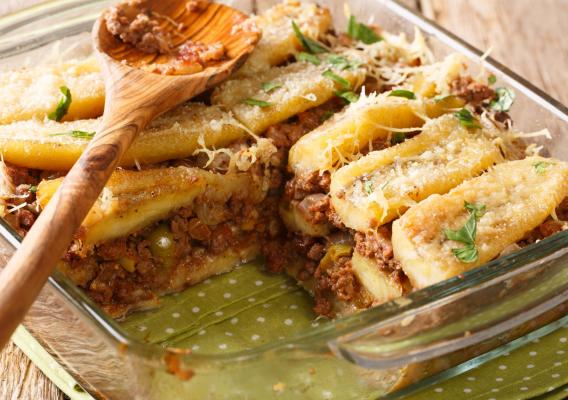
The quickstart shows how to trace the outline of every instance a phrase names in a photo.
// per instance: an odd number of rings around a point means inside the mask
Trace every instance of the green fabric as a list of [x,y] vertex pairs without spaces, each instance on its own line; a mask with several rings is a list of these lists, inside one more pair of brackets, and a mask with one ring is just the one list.
[[[122,323],[125,328],[140,339],[153,343],[193,348],[196,352],[221,353],[251,348],[327,323],[325,319],[316,319],[311,309],[313,301],[291,281],[283,276],[266,274],[257,266],[243,266],[228,274],[213,278],[180,294],[165,297],[161,308],[150,312],[134,314]],[[568,325],[543,337],[454,378],[432,386],[404,398],[409,400],[492,399],[499,400],[526,399],[558,400],[568,398]],[[24,329],[20,328],[13,337],[17,344],[38,366],[52,380],[74,400],[91,398],[85,393],[81,393],[73,380]],[[330,381],[323,391],[314,386],[303,398],[329,398],[341,400],[354,397],[346,394],[355,392],[357,378],[347,371],[340,382]],[[334,371],[327,371],[327,364],[319,362],[312,367],[323,375],[334,376]],[[343,385],[349,382],[355,386],[351,391]]]
[[[164,298],[162,307],[158,310],[131,315],[122,325],[141,340],[162,345],[193,348],[196,352],[221,353],[253,348],[259,345],[288,337],[294,334],[326,323],[325,319],[314,319],[311,298],[285,276],[264,273],[259,266],[247,265],[227,274],[210,279],[181,293]],[[568,352],[568,328],[563,328],[514,351],[509,355],[499,357],[471,371],[406,397],[413,400],[470,398],[475,399],[527,399],[536,397],[553,400],[568,397],[568,363],[565,359]]]

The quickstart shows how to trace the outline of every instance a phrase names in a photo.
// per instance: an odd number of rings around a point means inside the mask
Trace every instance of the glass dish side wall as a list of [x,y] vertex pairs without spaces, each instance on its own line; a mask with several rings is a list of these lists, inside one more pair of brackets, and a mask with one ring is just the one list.
[[[44,346],[92,393],[101,398],[123,399],[140,398],[168,399],[191,395],[196,398],[321,398],[324,391],[337,394],[335,398],[374,398],[447,368],[513,339],[566,313],[567,277],[562,272],[568,261],[562,249],[567,244],[567,234],[561,234],[524,252],[465,275],[464,279],[438,285],[394,302],[337,322],[313,333],[245,353],[223,356],[193,355],[182,349],[164,349],[132,341],[92,303],[62,276],[54,275],[25,321],[25,325]],[[96,11],[109,2],[100,1],[72,2],[75,7],[61,7],[62,1],[52,1],[50,10],[66,10],[51,16],[35,13],[31,21],[20,17],[18,28],[0,38],[2,68],[23,59],[13,51],[15,40],[26,40],[28,53],[37,46],[89,30]],[[548,127],[557,140],[548,152],[559,158],[568,159],[561,144],[566,142],[566,109],[509,77],[494,65],[489,67],[503,83],[517,88],[518,98],[512,114],[517,124],[527,131]],[[455,49],[475,58],[474,52],[390,1],[351,0],[348,5],[363,22],[369,14],[387,30],[411,33],[415,24],[427,33],[435,54],[441,56]],[[343,2],[322,2],[331,7],[338,27],[344,25]],[[13,252],[14,236],[4,229],[3,262]],[[503,307],[483,301],[484,296],[497,293]],[[340,390],[348,381],[351,390],[342,397]],[[0,21],[0,31],[4,28],[10,24]],[[34,37],[29,28],[38,29]],[[468,313],[455,312],[466,309]]]

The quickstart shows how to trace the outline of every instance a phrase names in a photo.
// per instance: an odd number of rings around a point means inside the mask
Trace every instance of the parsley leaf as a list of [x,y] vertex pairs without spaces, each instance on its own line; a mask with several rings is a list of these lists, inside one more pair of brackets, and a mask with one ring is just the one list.
[[461,248],[456,248],[452,249],[452,253],[461,261],[465,263],[472,263],[478,260],[478,252],[477,248],[473,245],[467,245]]
[[476,204],[465,201],[464,203],[464,207],[478,219],[485,214],[486,209],[486,205],[476,205]]
[[373,190],[373,183],[370,181],[366,181],[364,184],[364,190],[367,195],[368,195],[372,194]]
[[334,54],[332,54],[328,57],[327,62],[339,70],[355,69],[361,66],[364,63],[358,60],[353,60]]
[[452,249],[452,253],[461,261],[465,263],[471,263],[477,261],[478,257],[478,252],[475,246],[476,233],[477,229],[477,220],[485,213],[486,207],[485,205],[470,203],[464,201],[464,207],[469,213],[469,217],[464,226],[458,230],[444,229],[443,233],[448,240],[459,242],[464,244],[465,246],[461,248],[456,248]]
[[244,100],[245,103],[249,105],[256,106],[263,108],[268,107],[272,105],[272,103],[265,101],[257,99],[252,98],[248,98]]
[[320,122],[323,122],[332,117],[334,114],[333,112],[328,110],[323,113],[320,118]]
[[492,85],[496,83],[497,79],[495,75],[494,74],[490,74],[487,79],[489,85]]
[[72,130],[70,131],[58,133],[50,134],[50,136],[69,136],[75,138],[87,139],[91,139],[95,136],[95,132],[90,132],[78,130]]
[[545,173],[548,166],[553,165],[554,165],[554,163],[542,161],[539,161],[532,164],[535,169],[536,173],[541,175]]
[[350,89],[351,85],[349,81],[348,81],[342,77],[336,74],[331,70],[327,69],[322,75],[325,77],[332,80],[340,85],[345,89]]
[[309,53],[303,52],[301,52],[296,55],[296,59],[299,61],[302,61],[311,63],[315,65],[319,65],[321,64],[321,60],[315,55]]
[[69,88],[65,86],[60,86],[60,91],[63,95],[54,111],[48,114],[48,118],[51,120],[54,120],[58,122],[62,120],[62,119],[68,112],[72,99],[71,93]]
[[295,34],[305,50],[310,53],[315,54],[329,52],[329,50],[322,44],[318,42],[303,35],[295,21],[292,21],[292,26]]
[[474,118],[470,111],[464,108],[456,112],[454,112],[454,116],[456,116],[460,122],[462,126],[466,127],[467,128],[481,128],[480,124],[479,123],[476,118]]
[[358,101],[359,100],[359,96],[354,92],[350,90],[346,90],[342,91],[337,91],[333,93],[338,97],[343,98],[346,102],[347,103],[354,103]]
[[262,88],[265,93],[269,93],[274,90],[282,87],[283,85],[279,83],[271,82],[266,82],[262,83]]
[[30,186],[28,190],[30,191],[28,192],[35,193],[37,192],[37,186],[35,185],[31,185],[33,186]]
[[415,95],[412,91],[401,89],[397,89],[399,90],[392,90],[388,96],[389,97],[401,97],[413,100],[417,98],[416,97]]
[[366,25],[362,23],[357,22],[355,15],[351,15],[348,25],[347,34],[353,39],[358,40],[366,44],[372,44],[382,40],[382,39],[373,29]]
[[406,137],[404,132],[393,132],[391,138],[391,145],[393,145],[401,143],[405,141]]
[[489,105],[493,110],[500,112],[507,112],[511,107],[516,97],[515,92],[508,88],[501,87],[496,89],[497,98],[491,101]]

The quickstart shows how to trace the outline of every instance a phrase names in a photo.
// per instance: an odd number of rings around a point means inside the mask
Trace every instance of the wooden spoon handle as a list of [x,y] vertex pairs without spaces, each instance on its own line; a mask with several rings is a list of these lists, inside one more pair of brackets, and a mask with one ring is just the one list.
[[61,259],[73,236],[99,195],[121,157],[139,132],[148,122],[148,117],[141,112],[134,112],[129,115],[123,115],[119,118],[105,117],[102,128],[70,171],[59,189],[42,212],[22,242],[18,250],[0,274],[0,349],[4,346],[33,303],[57,263]]

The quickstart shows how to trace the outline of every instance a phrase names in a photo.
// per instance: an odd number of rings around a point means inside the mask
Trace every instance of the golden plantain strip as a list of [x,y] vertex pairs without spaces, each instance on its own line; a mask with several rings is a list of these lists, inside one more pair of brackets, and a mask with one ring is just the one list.
[[[530,157],[519,161],[512,161],[498,165],[479,177],[468,180],[444,195],[433,195],[412,208],[402,217],[393,223],[393,234],[392,239],[395,257],[400,261],[404,271],[409,278],[414,288],[422,288],[457,275],[481,265],[495,258],[508,246],[522,239],[524,235],[542,223],[568,194],[568,164],[557,160],[539,157]],[[474,244],[478,254],[477,260],[468,263],[460,261],[451,250],[465,245],[446,238],[445,229],[460,230],[469,218],[469,213],[464,206],[464,202],[486,207],[485,211],[478,219]]]
[[[331,99],[339,88],[337,83],[322,75],[331,66],[324,64],[316,66],[306,62],[296,62],[284,67],[277,67],[243,79],[236,79],[225,82],[215,89],[211,98],[213,104],[220,105],[233,112],[234,117],[256,134],[260,134],[270,126],[287,119],[299,113],[322,104]],[[348,81],[353,88],[359,87],[365,78],[365,70],[360,68],[355,70],[333,71],[338,75]],[[283,85],[267,93],[262,88],[262,84],[266,82]],[[251,100],[255,102],[261,102],[261,106],[246,103]]]
[[386,93],[379,95],[373,94],[361,99],[333,117],[321,126],[301,138],[291,149],[289,155],[289,167],[298,176],[309,175],[314,172],[330,171],[353,159],[362,150],[372,146],[372,142],[378,139],[388,140],[391,135],[389,128],[403,129],[420,128],[424,123],[423,115],[431,118],[439,116],[452,109],[463,106],[463,102],[454,96],[443,101],[437,102],[433,100],[410,100],[399,97],[390,97]]
[[379,268],[376,261],[362,255],[355,250],[351,261],[353,272],[361,285],[373,298],[373,305],[378,305],[399,297],[406,293],[410,290],[407,283],[398,281],[393,277]]
[[331,27],[332,22],[329,10],[314,4],[302,3],[295,1],[288,1],[282,4],[277,4],[260,15],[252,18],[262,31],[262,37],[247,61],[237,73],[237,76],[252,75],[283,63],[303,48],[292,28],[292,21],[296,22],[301,31],[305,36],[316,40],[322,37]]
[[88,58],[55,65],[21,69],[12,71],[0,72],[0,124],[8,124],[12,122],[35,118],[42,119],[55,110],[59,101],[62,97],[60,87],[65,86],[70,89],[72,100],[67,114],[64,118],[65,121],[97,117],[102,114],[104,106],[104,84],[101,77],[99,67],[94,58]]
[[[85,219],[76,237],[82,244],[83,253],[88,251],[94,244],[127,235],[143,228],[158,220],[166,217],[179,208],[192,206],[198,217],[206,223],[213,217],[209,212],[209,206],[213,204],[224,203],[232,196],[242,196],[253,200],[262,198],[263,194],[260,185],[254,182],[251,174],[239,173],[221,175],[197,168],[182,167],[162,168],[140,171],[118,170],[114,172],[97,201]],[[41,208],[45,207],[63,181],[63,177],[53,180],[46,180],[41,182],[37,190],[37,198]]]
[[470,131],[462,126],[454,115],[445,115],[426,124],[422,133],[400,144],[383,150],[370,153],[366,156],[341,168],[332,175],[330,192],[332,205],[344,224],[348,227],[360,231],[365,231],[391,221],[403,213],[412,205],[435,193],[445,193],[466,179],[477,175],[494,164],[502,161],[502,156],[496,141],[480,131]]
[[[190,156],[203,145],[209,148],[220,148],[240,139],[245,138],[248,134],[230,114],[215,106],[194,103],[181,106],[156,119],[142,132],[127,151],[121,161],[121,166],[132,166],[138,162],[142,164],[155,163],[172,159],[180,159]],[[99,128],[100,118],[59,123],[47,120],[43,121],[36,120],[22,121],[0,126],[0,147],[4,160],[19,166],[47,170],[69,170],[89,143],[88,135],[93,133]],[[72,137],[73,130],[83,132],[88,137]],[[198,143],[201,136],[202,144]]]

